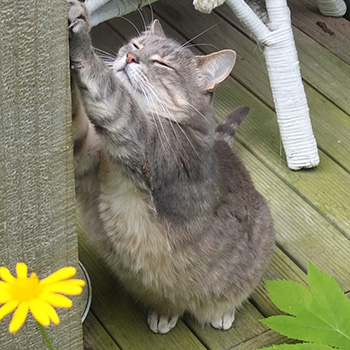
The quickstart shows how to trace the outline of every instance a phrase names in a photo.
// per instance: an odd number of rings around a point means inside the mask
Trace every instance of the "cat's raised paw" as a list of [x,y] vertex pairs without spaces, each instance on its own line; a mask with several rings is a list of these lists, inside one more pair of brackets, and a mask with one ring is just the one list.
[[152,332],[159,334],[163,334],[167,333],[173,328],[174,328],[177,322],[178,318],[178,316],[159,315],[157,312],[153,311],[149,313],[148,318],[148,325]]
[[223,330],[227,330],[231,328],[234,321],[235,317],[234,313],[228,313],[218,318],[213,320],[210,322],[212,326],[213,327],[217,329]]
[[68,8],[68,16],[69,30],[74,33],[77,34],[83,32],[89,32],[90,28],[89,21],[89,13],[86,7],[80,1],[76,0],[69,0],[67,4]]

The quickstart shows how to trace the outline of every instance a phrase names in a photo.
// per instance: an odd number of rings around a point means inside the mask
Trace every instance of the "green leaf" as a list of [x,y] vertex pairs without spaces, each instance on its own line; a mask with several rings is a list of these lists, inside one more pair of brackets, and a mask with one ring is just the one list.
[[281,280],[275,281],[265,281],[266,286],[269,293],[269,297],[278,308],[283,311],[292,315],[296,316],[303,312],[308,308],[311,303],[312,299],[312,295],[309,289],[302,285],[298,283],[293,281]]
[[334,348],[327,345],[322,345],[311,343],[303,343],[299,344],[287,344],[275,345],[271,347],[263,348],[257,350],[335,350]]
[[[327,321],[331,326],[344,332],[348,335],[348,339],[350,340],[350,302],[342,290],[333,277],[329,276],[310,262],[309,263],[309,273],[308,277],[310,289],[312,290],[313,298],[311,309],[315,311],[318,310],[319,317],[327,316]],[[350,344],[348,348],[350,350]]]
[[[290,312],[296,316],[277,316],[268,318],[262,322],[278,332],[291,338],[319,344],[337,347],[342,350],[350,350],[350,302],[332,277],[330,277],[311,263],[309,265],[309,284],[311,291],[311,301],[305,289],[297,287],[292,283],[291,287],[300,289],[297,291],[288,290],[288,284],[283,284],[275,283],[269,284],[269,291],[281,309],[286,312],[289,307]],[[302,300],[296,300],[299,294]],[[290,306],[293,302],[297,304]]]

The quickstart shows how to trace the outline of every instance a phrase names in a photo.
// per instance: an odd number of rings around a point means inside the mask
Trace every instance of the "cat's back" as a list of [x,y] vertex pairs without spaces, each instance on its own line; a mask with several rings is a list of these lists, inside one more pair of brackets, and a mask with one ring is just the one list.
[[216,141],[214,147],[218,164],[218,198],[215,213],[216,220],[215,225],[222,235],[232,242],[236,247],[239,246],[243,249],[245,249],[248,257],[252,253],[257,262],[264,265],[264,261],[267,261],[274,244],[274,230],[272,217],[267,203],[263,197],[256,189],[252,181],[249,173],[242,162],[232,151],[229,145],[223,141]]

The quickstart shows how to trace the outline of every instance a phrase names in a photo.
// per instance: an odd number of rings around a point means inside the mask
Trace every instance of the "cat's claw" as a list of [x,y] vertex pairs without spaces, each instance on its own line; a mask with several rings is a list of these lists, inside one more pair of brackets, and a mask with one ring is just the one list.
[[89,14],[87,9],[86,8],[80,1],[76,0],[69,0],[67,4],[68,8],[68,14],[69,30],[74,33],[76,34],[86,31],[84,32],[89,32],[90,28],[89,23]]
[[234,313],[228,313],[218,318],[213,320],[210,322],[212,326],[213,327],[217,329],[223,330],[227,330],[231,328],[234,321],[235,317]]
[[174,328],[177,322],[178,318],[178,316],[159,315],[157,312],[153,311],[149,313],[148,318],[148,325],[152,332],[159,334],[163,334],[167,333],[173,328]]
[[76,20],[70,24],[68,28],[74,32],[76,34],[81,32],[84,31],[85,21],[81,19],[78,19]]

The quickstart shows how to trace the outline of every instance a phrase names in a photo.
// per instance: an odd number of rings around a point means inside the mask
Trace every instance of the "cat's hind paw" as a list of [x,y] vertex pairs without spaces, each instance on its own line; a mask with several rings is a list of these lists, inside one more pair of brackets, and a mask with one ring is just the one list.
[[211,321],[210,323],[212,326],[214,328],[222,330],[227,330],[231,328],[235,318],[234,312],[230,313],[228,313]]
[[168,333],[172,328],[174,328],[177,322],[179,316],[175,316],[161,315],[154,311],[151,311],[148,316],[148,320],[147,320],[149,327],[153,333],[162,334]]

